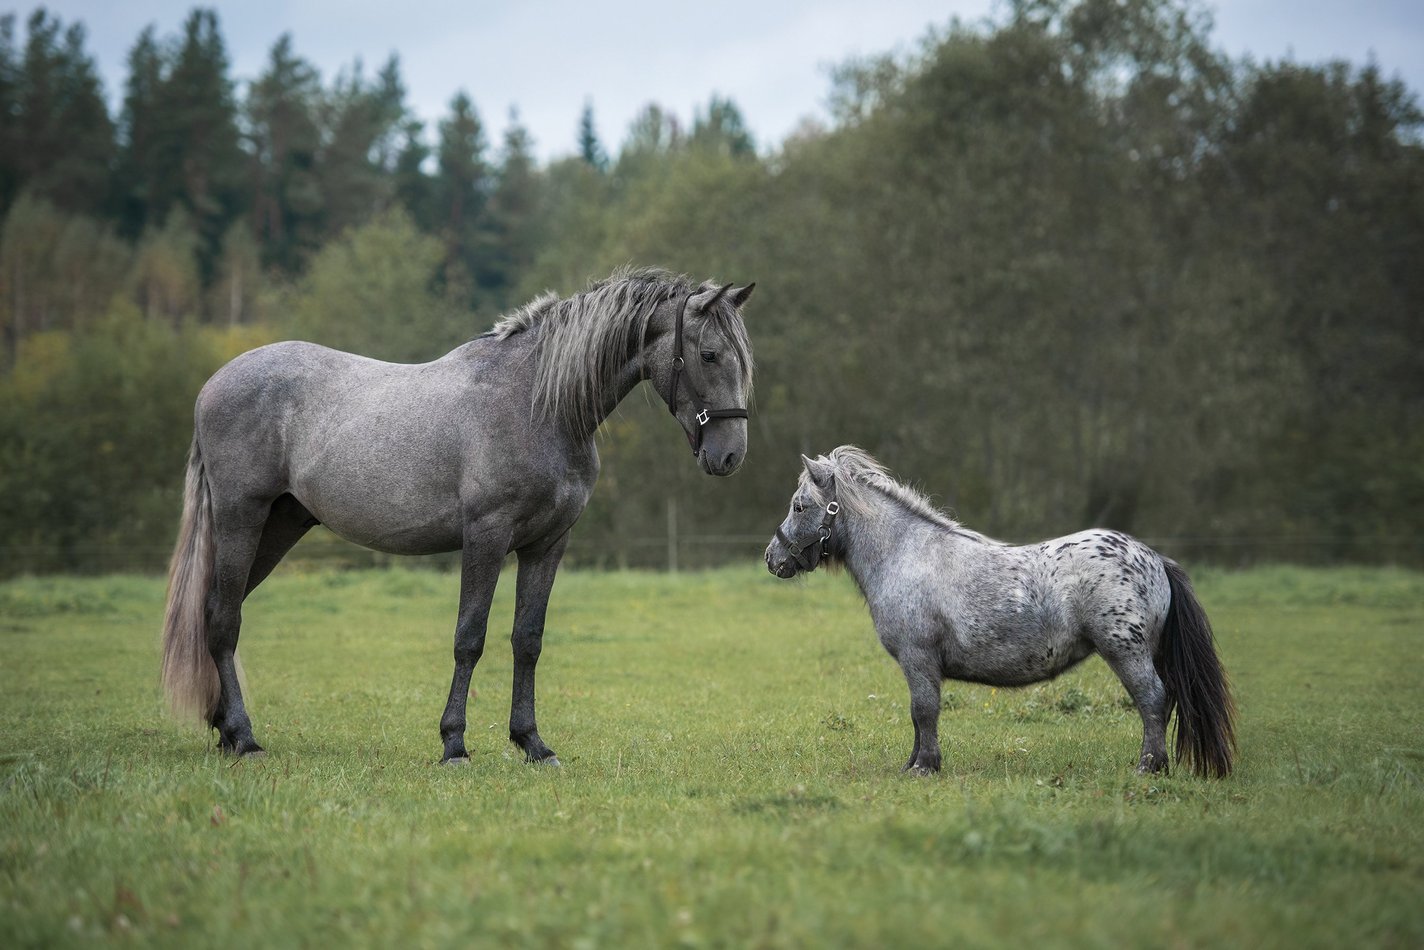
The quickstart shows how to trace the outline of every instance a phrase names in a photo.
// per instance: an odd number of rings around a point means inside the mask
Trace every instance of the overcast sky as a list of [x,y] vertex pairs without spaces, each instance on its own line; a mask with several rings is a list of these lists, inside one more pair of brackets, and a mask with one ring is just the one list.
[[[913,48],[929,27],[946,25],[954,15],[972,24],[1001,8],[991,0],[783,0],[722,0],[718,3],[633,0],[527,0],[523,2],[371,2],[367,0],[249,0],[206,4],[217,8],[236,81],[251,80],[261,71],[272,44],[282,32],[292,32],[296,51],[317,66],[325,82],[359,57],[370,75],[394,52],[399,54],[410,107],[433,127],[458,88],[469,92],[495,144],[512,108],[517,108],[543,160],[574,151],[577,122],[585,101],[591,101],[604,147],[615,151],[636,111],[651,100],[673,110],[686,124],[715,92],[737,102],[763,150],[778,142],[806,116],[826,118],[827,66],[857,56]],[[1214,45],[1235,56],[1315,62],[1337,57],[1363,64],[1372,55],[1388,76],[1399,76],[1417,93],[1424,87],[1424,0],[1228,0],[1211,5],[1215,18]],[[177,35],[192,0],[46,0],[44,5],[67,23],[82,20],[112,103],[121,97],[126,55],[143,26],[155,23],[161,36]],[[11,7],[23,20],[34,6]]]

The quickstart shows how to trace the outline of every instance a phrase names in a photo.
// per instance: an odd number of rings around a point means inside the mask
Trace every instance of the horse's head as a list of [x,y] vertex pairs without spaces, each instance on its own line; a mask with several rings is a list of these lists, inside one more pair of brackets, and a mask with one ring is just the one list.
[[658,317],[666,329],[644,355],[645,367],[658,391],[683,428],[700,467],[707,474],[725,476],[737,471],[745,458],[748,441],[747,405],[752,380],[752,357],[740,310],[756,284],[735,289],[730,283],[719,287],[704,284],[688,295],[675,296],[664,305]]
[[813,571],[837,546],[837,516],[840,512],[840,504],[837,498],[834,462],[823,456],[813,460],[802,455],[803,469],[786,515],[764,553],[769,572],[781,578],[791,578],[800,573]]

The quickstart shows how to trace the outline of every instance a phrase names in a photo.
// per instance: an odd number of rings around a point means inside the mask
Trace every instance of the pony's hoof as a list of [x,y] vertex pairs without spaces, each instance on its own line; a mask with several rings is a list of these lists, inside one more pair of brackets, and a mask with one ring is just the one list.
[[928,777],[938,775],[939,769],[921,765],[913,765],[904,770],[909,775],[920,777]]
[[470,764],[470,759],[467,754],[462,756],[456,756],[443,759],[440,764],[449,767],[466,766]]
[[268,754],[265,749],[258,748],[246,751],[240,754],[239,760],[258,760],[265,759]]
[[561,769],[562,764],[556,755],[551,755],[542,759],[535,760],[532,764],[550,768]]

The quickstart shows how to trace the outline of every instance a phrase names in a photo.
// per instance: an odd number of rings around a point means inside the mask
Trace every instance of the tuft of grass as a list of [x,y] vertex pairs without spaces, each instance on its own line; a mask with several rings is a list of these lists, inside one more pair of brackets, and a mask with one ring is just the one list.
[[706,945],[1108,945],[1417,946],[1424,943],[1418,885],[1424,874],[1424,670],[1415,660],[1424,630],[1424,577],[1404,571],[1275,567],[1240,573],[1200,571],[1196,580],[1240,704],[1240,769],[1226,781],[1134,774],[1141,727],[1115,678],[1097,658],[1054,682],[1016,691],[947,683],[942,722],[946,770],[929,780],[899,774],[912,740],[903,679],[878,644],[860,599],[844,576],[781,583],[752,568],[685,574],[565,572],[555,588],[539,673],[539,728],[566,765],[560,770],[525,765],[507,741],[513,576],[502,578],[470,704],[468,767],[436,766],[459,580],[434,571],[278,572],[245,605],[242,650],[257,737],[271,750],[266,760],[233,762],[213,752],[211,736],[165,719],[156,679],[163,582],[135,577],[23,580],[0,584],[0,939],[5,946],[65,946],[105,939],[161,945]]

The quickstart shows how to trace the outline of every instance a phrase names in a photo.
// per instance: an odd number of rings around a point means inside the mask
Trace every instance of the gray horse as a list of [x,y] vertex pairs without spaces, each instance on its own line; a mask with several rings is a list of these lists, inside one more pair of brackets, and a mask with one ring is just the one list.
[[1127,689],[1145,725],[1138,772],[1157,772],[1168,766],[1164,729],[1174,709],[1177,715],[1175,755],[1199,775],[1222,777],[1231,771],[1234,747],[1233,704],[1207,619],[1181,567],[1138,541],[1115,531],[1093,530],[1026,546],[1009,546],[962,527],[910,488],[895,481],[877,461],[855,446],[842,446],[817,459],[806,459],[789,511],[764,555],[769,570],[782,579],[813,570],[822,561],[843,563],[863,593],[882,644],[899,663],[909,687],[915,743],[905,769],[923,774],[938,771],[942,762],[937,732],[943,678],[1012,687],[1051,679],[1096,652],[1102,655]]
[[182,522],[172,563],[164,630],[163,683],[176,712],[195,714],[219,732],[221,750],[236,755],[260,754],[242,698],[235,658],[242,602],[310,528],[321,523],[350,541],[378,551],[402,554],[463,552],[452,684],[440,724],[444,762],[468,762],[464,739],[469,681],[484,648],[488,610],[504,557],[514,551],[518,558],[510,737],[531,761],[557,761],[535,727],[535,679],[549,594],[572,527],[586,507],[600,469],[594,430],[642,380],[649,380],[683,427],[701,470],[721,477],[735,472],[745,457],[753,355],[739,311],[754,287],[700,285],[657,270],[623,271],[566,300],[547,293],[499,322],[493,330],[428,364],[391,364],[300,342],[274,343],[239,356],[212,376],[197,398]]

